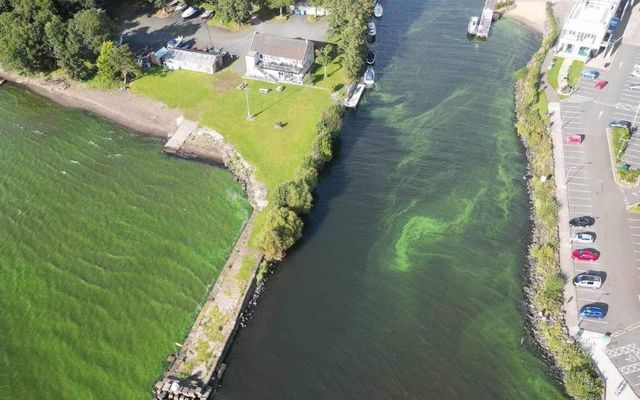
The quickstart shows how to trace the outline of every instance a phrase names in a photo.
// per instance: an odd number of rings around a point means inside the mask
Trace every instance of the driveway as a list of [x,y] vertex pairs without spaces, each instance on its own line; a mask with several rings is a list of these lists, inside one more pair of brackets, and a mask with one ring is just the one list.
[[231,65],[235,71],[241,74],[245,71],[244,56],[249,50],[254,32],[297,38],[306,38],[310,40],[322,42],[326,41],[328,25],[326,17],[316,22],[310,22],[305,16],[293,15],[286,22],[274,20],[263,22],[256,17],[252,19],[252,25],[243,31],[235,32],[208,26],[205,21],[196,16],[186,20],[180,17],[180,13],[174,13],[166,17],[158,17],[149,13],[145,13],[133,19],[125,21],[119,25],[125,42],[136,51],[140,51],[144,49],[154,50],[166,45],[167,41],[177,36],[183,36],[183,40],[200,48],[208,48],[213,47],[222,48],[240,57]]

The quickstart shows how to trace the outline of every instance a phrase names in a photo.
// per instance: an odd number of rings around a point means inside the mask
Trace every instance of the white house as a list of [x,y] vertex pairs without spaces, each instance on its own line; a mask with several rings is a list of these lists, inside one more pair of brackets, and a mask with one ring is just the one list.
[[245,56],[247,77],[276,82],[303,83],[304,76],[314,63],[314,43],[306,39],[298,39],[262,34],[255,32],[250,50]]
[[610,44],[612,33],[615,29],[621,15],[616,15],[626,9],[627,3],[632,3],[632,0],[577,0],[563,26],[558,43],[559,55],[585,61],[597,55]]
[[220,55],[206,52],[186,50],[173,48],[168,49],[164,47],[154,53],[152,57],[152,61],[165,67],[172,70],[177,70],[182,69],[213,74],[221,68],[223,64],[223,57]]

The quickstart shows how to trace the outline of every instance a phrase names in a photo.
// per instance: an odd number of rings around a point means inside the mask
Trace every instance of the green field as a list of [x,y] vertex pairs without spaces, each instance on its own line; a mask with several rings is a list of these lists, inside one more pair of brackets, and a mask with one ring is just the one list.
[[567,80],[570,87],[575,87],[576,83],[577,83],[585,63],[582,61],[574,60],[570,67],[568,72],[568,76]]
[[[274,90],[278,85],[260,81],[248,80],[248,96],[251,112],[255,117],[253,121],[246,121],[247,105],[244,91],[235,88],[244,81],[237,74],[227,71],[212,75],[186,71],[159,71],[146,75],[132,83],[132,88],[136,93],[160,100],[169,106],[181,109],[186,116],[220,132],[229,142],[233,144],[243,157],[256,168],[256,177],[271,190],[280,184],[294,178],[294,173],[308,153],[315,135],[315,126],[323,109],[333,102],[327,89],[287,85],[282,93]],[[277,122],[283,123],[285,128],[277,129],[273,126]],[[262,88],[271,89],[268,94],[258,92]]]

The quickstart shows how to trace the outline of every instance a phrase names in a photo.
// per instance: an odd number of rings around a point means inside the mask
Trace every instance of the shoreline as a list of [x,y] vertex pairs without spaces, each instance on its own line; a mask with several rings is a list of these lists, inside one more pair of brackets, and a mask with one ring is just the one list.
[[[525,25],[534,31],[539,34],[544,35],[545,31],[546,9],[546,2],[539,0],[516,0],[513,6],[508,7],[504,13],[503,16]],[[534,18],[530,18],[532,15]]]
[[176,120],[182,116],[181,112],[157,101],[137,95],[129,90],[124,91],[116,89],[107,90],[86,88],[77,83],[64,79],[51,79],[39,77],[25,77],[0,69],[0,79],[6,79],[7,83],[23,87],[54,102],[63,107],[82,110],[106,119],[112,122],[143,135],[166,139],[174,132],[177,126]]

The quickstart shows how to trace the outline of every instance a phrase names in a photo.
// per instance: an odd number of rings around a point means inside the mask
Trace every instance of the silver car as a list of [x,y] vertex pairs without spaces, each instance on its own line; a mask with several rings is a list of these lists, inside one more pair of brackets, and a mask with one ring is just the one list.
[[586,244],[590,244],[595,242],[596,238],[596,234],[593,232],[577,232],[570,240],[571,243]]
[[573,281],[576,287],[596,289],[600,288],[602,284],[602,280],[600,276],[584,273],[576,276]]
[[633,85],[629,85],[629,89],[633,91],[636,91],[640,92],[640,84],[631,84]]

